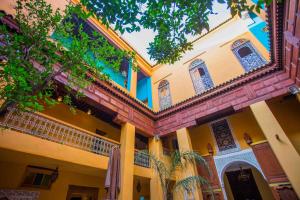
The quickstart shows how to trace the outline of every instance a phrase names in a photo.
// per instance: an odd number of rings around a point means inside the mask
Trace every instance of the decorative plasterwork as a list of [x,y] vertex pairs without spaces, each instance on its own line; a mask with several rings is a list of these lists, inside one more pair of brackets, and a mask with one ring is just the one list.
[[189,68],[190,75],[193,83],[196,94],[199,94],[210,88],[214,86],[206,65],[204,62],[204,61],[198,59],[194,61],[193,61]]
[[165,109],[171,106],[172,104],[170,90],[169,82],[166,80],[162,80],[160,83],[158,88],[159,100],[160,109]]
[[237,40],[232,46],[232,50],[235,55],[245,70],[247,72],[248,72],[254,69],[265,65],[267,62],[261,55],[258,50],[254,47],[250,41],[241,40]]
[[218,175],[219,179],[220,182],[222,187],[224,186],[223,176],[226,170],[230,165],[234,163],[241,162],[246,163],[256,168],[263,176],[265,179],[265,177],[261,168],[252,150],[251,149],[248,149],[237,152],[236,152],[229,154],[217,156],[214,156],[214,159]]
[[[210,127],[211,134],[212,134],[217,151],[217,155],[222,155],[231,153],[236,152],[240,150],[240,147],[238,142],[236,138],[231,125],[228,119],[227,118],[223,118],[211,122],[209,127]],[[230,135],[226,135],[228,136],[225,138],[221,138],[217,139],[216,137],[218,137],[214,131],[214,127],[213,129],[214,124],[222,122],[223,121],[224,121],[228,124],[226,124],[228,127],[228,131],[230,131]],[[233,148],[224,149],[226,144],[224,144],[222,143],[227,141],[229,143],[226,145],[231,145],[232,147]],[[222,149],[223,146],[223,151]],[[224,141],[221,141],[222,140]]]

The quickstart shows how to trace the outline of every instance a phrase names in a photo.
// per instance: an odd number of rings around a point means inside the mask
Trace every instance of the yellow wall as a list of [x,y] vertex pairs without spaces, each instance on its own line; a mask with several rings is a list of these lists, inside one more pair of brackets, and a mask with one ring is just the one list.
[[[228,122],[232,129],[232,133],[240,145],[241,149],[245,149],[250,147],[246,143],[243,137],[245,132],[249,134],[253,141],[254,142],[258,142],[266,139],[265,138],[253,115],[248,108],[243,111],[227,117]],[[199,151],[201,155],[208,154],[207,148],[207,144],[210,143],[213,147],[216,154],[216,145],[214,141],[213,135],[210,129],[210,124],[207,123],[203,125],[195,127],[190,129],[190,134],[194,150]]]
[[[146,200],[150,200],[150,179],[141,178],[141,177],[136,176],[134,177],[133,192],[133,200],[139,200],[142,195],[145,199]],[[139,193],[137,190],[137,185],[139,181],[141,185],[141,190]]]
[[254,168],[251,168],[252,173],[256,183],[259,191],[263,200],[273,200],[274,198],[271,190],[269,186],[266,181],[258,170]]
[[269,106],[274,115],[280,124],[284,131],[299,154],[300,154],[300,103],[294,98],[292,99],[280,100],[277,99],[268,103]]
[[223,177],[224,183],[224,188],[226,192],[227,198],[229,200],[234,200],[234,199],[230,185],[228,179],[226,175],[224,173],[224,179]]
[[208,124],[206,124],[193,128],[190,129],[190,135],[193,147],[193,150],[198,152],[201,154],[199,155],[204,155],[208,154],[207,148],[207,144],[209,143],[213,146],[214,150],[215,153],[216,151],[216,146],[215,148],[213,137],[210,131]]
[[243,137],[244,137],[244,133],[248,133],[248,134],[252,139],[253,143],[261,141],[266,139],[262,131],[258,125],[250,109],[246,109],[236,114],[230,116],[229,118],[229,122],[233,130],[233,132],[242,150],[243,149],[249,148],[249,146],[245,141]]
[[40,200],[65,200],[67,193],[69,185],[73,185],[91,187],[95,187],[99,188],[98,199],[103,199],[105,193],[104,184],[104,177],[91,176],[73,172],[69,171],[65,171],[59,170],[59,175],[57,180],[52,185],[51,189],[46,189],[24,188],[19,186],[22,182],[26,167],[28,164],[0,162],[0,188],[13,189],[21,189],[33,191],[40,190]]
[[61,104],[57,105],[42,112],[45,114],[63,121],[91,132],[96,133],[96,129],[98,129],[108,134],[103,137],[106,137],[112,139],[116,141],[120,141],[120,129],[118,129],[107,123],[93,116],[79,110],[78,111],[77,109],[75,114],[71,112],[67,105]]
[[[54,159],[58,161],[62,161],[68,163],[76,164],[87,167],[92,167],[98,169],[107,169],[108,163],[108,157],[99,155],[86,151],[76,148],[42,139],[37,137],[17,132],[8,130],[2,130],[0,133],[0,148],[8,150],[16,151],[38,156],[42,159]],[[0,152],[2,157],[2,153]]]
[[[25,159],[27,162],[32,161],[38,160],[42,160],[46,162],[46,160],[50,160],[54,163],[59,164],[63,166],[71,166],[81,172],[86,171],[90,174],[94,175],[98,173],[101,169],[107,169],[109,157],[100,155],[65,145],[42,139],[31,135],[25,134],[10,130],[0,130],[0,161],[5,157],[15,157],[21,160]],[[133,173],[137,175],[142,177],[151,178],[152,173],[151,169],[134,165]],[[16,152],[12,155],[7,155],[3,150]],[[28,155],[32,155],[32,156],[28,158]],[[37,164],[41,164],[38,161]]]
[[[222,33],[223,29],[228,29],[228,27],[232,26],[236,23],[239,23],[238,18],[235,18],[228,22],[197,41],[193,44],[194,48],[193,52],[188,52],[184,54],[181,60],[171,65],[161,65],[155,68],[152,77],[153,102],[154,110],[159,110],[158,89],[159,82],[164,79],[169,81],[172,101],[173,105],[188,98],[195,95],[193,84],[189,72],[189,67],[192,62],[197,59],[201,59],[205,62],[214,85],[218,85],[236,77],[244,73],[244,69],[243,68],[231,50],[232,43],[237,40],[242,38],[250,40],[251,42],[262,55],[265,59],[269,60],[269,53],[265,48],[250,32],[246,32],[231,39],[223,42],[220,38],[225,35],[217,35]],[[196,50],[201,47],[201,45],[208,46],[204,52],[199,49],[199,51]],[[208,45],[214,44],[217,39],[221,42],[213,46]],[[197,56],[192,56],[194,54]]]

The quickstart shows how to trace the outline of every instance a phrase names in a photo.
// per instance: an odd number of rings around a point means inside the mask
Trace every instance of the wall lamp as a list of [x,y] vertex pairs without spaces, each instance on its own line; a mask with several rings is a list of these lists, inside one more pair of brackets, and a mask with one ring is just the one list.
[[290,86],[289,89],[290,92],[293,96],[294,94],[300,103],[300,88],[296,85],[292,85],[294,86]]
[[294,95],[298,94],[299,92],[300,94],[300,88],[295,85],[291,86],[289,88],[290,93]]

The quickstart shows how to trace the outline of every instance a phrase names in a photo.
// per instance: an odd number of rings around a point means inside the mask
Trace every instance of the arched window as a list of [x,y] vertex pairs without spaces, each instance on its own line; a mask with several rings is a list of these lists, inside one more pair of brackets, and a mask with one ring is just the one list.
[[172,105],[170,91],[169,82],[166,80],[162,80],[159,84],[158,90],[159,100],[160,110],[165,109],[171,106]]
[[242,39],[235,41],[232,45],[232,50],[242,65],[246,72],[250,71],[253,69],[257,68],[266,64],[267,63],[265,59],[262,57],[251,43],[249,40]]
[[189,68],[190,75],[195,89],[196,94],[197,94],[201,93],[210,88],[213,87],[213,83],[209,74],[206,66],[203,60],[196,60],[194,61],[193,61]]

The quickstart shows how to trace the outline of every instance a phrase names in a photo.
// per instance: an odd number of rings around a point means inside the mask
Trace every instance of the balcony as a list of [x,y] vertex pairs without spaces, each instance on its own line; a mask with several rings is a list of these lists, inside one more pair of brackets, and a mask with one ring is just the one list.
[[137,150],[135,150],[134,159],[134,164],[140,166],[148,168],[150,167],[150,161],[149,154],[145,152]]
[[[116,141],[97,135],[93,133],[66,123],[54,118],[45,115],[41,113],[24,112],[20,112],[10,107],[9,111],[0,122],[0,126],[11,129],[57,143],[67,145],[73,147],[96,154],[105,156],[109,156],[111,149],[115,147],[119,147],[120,143]],[[134,164],[144,167],[149,167],[149,157],[147,160],[147,154],[139,152],[135,152]]]

